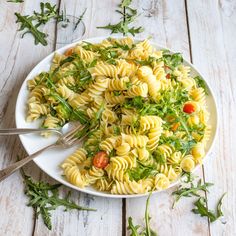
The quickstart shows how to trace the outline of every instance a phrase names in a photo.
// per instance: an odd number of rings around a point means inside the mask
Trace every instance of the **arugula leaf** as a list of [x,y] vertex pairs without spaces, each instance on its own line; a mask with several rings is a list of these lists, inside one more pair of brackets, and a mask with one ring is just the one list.
[[132,0],[122,0],[121,4],[120,5],[121,8],[127,7],[131,4]]
[[33,208],[37,217],[41,215],[45,225],[50,231],[52,228],[51,215],[51,211],[55,210],[59,207],[62,206],[67,210],[72,209],[92,211],[96,211],[96,209],[88,208],[77,205],[76,203],[70,200],[69,199],[69,192],[68,195],[64,198],[60,198],[59,196],[59,192],[58,190],[61,185],[62,184],[54,184],[52,185],[48,183],[46,183],[42,181],[37,182],[32,179],[31,177],[26,175],[22,169],[21,168],[21,173],[24,180],[25,186],[25,193],[29,198],[28,206],[34,207]]
[[131,232],[130,236],[157,236],[157,233],[152,230],[150,226],[150,220],[151,218],[149,214],[149,207],[150,197],[152,193],[153,192],[151,192],[148,197],[146,201],[145,214],[145,227],[143,228],[142,229],[140,225],[136,225],[136,227],[133,223],[133,221],[132,217],[129,217],[128,220],[128,225],[127,229],[131,231]]
[[192,209],[192,212],[196,214],[200,214],[202,217],[205,216],[209,218],[210,222],[214,222],[216,219],[216,217],[212,211],[208,210],[207,206],[206,205],[206,199],[202,197],[201,197],[193,204],[197,207],[194,209]]
[[24,31],[22,30],[28,29],[23,33],[22,38],[23,38],[25,34],[29,33],[32,34],[35,40],[35,44],[41,43],[42,45],[46,46],[47,44],[46,38],[47,36],[46,34],[38,30],[37,27],[31,22],[34,20],[32,16],[23,16],[19,13],[15,13],[15,14],[17,18],[17,23],[21,23],[21,25],[19,31]]
[[195,208],[191,210],[196,214],[200,214],[200,216],[204,217],[205,215],[209,219],[211,223],[215,221],[224,215],[223,214],[221,207],[222,207],[222,201],[226,193],[224,193],[220,199],[217,205],[217,209],[215,214],[212,210],[208,210],[207,203],[206,204],[206,199],[201,197],[194,203]]
[[172,69],[173,69],[179,65],[181,65],[183,62],[183,58],[181,54],[182,53],[176,53],[172,54],[167,50],[165,51],[163,51],[163,58],[165,65],[166,65]]
[[73,31],[75,31],[82,20],[87,10],[87,8],[85,8],[85,9],[81,15],[80,16],[77,22],[76,23],[74,28]]
[[59,10],[56,5],[52,5],[48,2],[44,3],[45,2],[40,2],[40,8],[41,12],[38,12],[34,11],[33,19],[37,21],[36,27],[40,26],[42,24],[46,24],[49,20],[53,18],[58,19],[59,19],[63,16],[59,13]]
[[151,56],[149,56],[147,60],[141,60],[143,61],[137,60],[135,60],[136,63],[142,65],[143,66],[148,65],[152,65],[153,62],[157,60],[157,59]]
[[217,205],[217,216],[218,218],[222,216],[223,216],[222,207],[223,198],[224,198],[227,193],[224,193],[221,197]]
[[194,76],[194,79],[196,82],[198,86],[198,87],[202,87],[203,88],[205,93],[206,93],[207,96],[209,93],[207,86],[205,82],[200,76],[196,76],[195,78]]
[[129,33],[133,35],[143,32],[144,28],[140,27],[135,28],[134,26],[130,28],[129,25],[130,23],[134,22],[137,17],[137,10],[135,9],[130,8],[129,5],[131,4],[132,0],[123,0],[116,11],[117,12],[122,15],[121,20],[121,21],[115,24],[109,24],[105,26],[96,27],[100,29],[107,29],[111,31],[111,34],[116,33],[123,33],[121,34],[126,35]]
[[139,181],[140,179],[144,179],[149,177],[151,176],[155,176],[158,172],[155,167],[156,166],[146,166],[144,165],[139,162],[139,165],[137,167],[130,169],[127,171],[131,180]]
[[200,196],[199,193],[199,191],[208,192],[208,189],[209,187],[214,185],[213,183],[209,183],[207,182],[203,184],[202,185],[202,180],[200,179],[195,187],[193,183],[191,183],[189,187],[184,187],[180,186],[177,190],[172,193],[172,195],[175,195],[176,197],[172,206],[172,208],[174,208],[177,202],[183,197]]

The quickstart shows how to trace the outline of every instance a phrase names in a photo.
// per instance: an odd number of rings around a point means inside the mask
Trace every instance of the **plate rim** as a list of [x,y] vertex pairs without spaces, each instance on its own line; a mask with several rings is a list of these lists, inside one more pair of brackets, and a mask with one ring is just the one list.
[[[35,70],[43,64],[51,57],[57,52],[61,53],[65,51],[69,48],[73,47],[77,44],[83,41],[87,41],[100,42],[105,39],[109,38],[109,36],[102,36],[98,37],[93,37],[82,39],[77,40],[60,48],[55,50],[38,62],[31,70],[25,78],[22,84],[18,93],[16,102],[15,111],[15,119],[16,127],[19,128],[19,121],[17,117],[17,112],[19,104],[20,96],[21,92],[24,88],[25,82],[31,78]],[[97,192],[84,188],[80,188],[72,184],[65,180],[60,179],[47,172],[43,168],[39,163],[37,159],[33,159],[34,163],[44,172],[52,178],[66,186],[83,193],[90,194],[95,196],[120,199],[121,198],[134,198],[146,196],[150,193],[149,192],[142,194],[113,194],[105,192],[99,191],[101,192],[95,191]],[[219,118],[218,120],[219,115],[217,101],[214,91],[210,85],[205,78],[206,78],[197,68],[197,67],[184,57],[182,53],[184,63],[188,64],[192,68],[202,77],[208,88],[213,102],[216,114],[215,115],[215,130],[211,145],[205,155],[203,159],[202,164],[204,164],[209,157],[215,145],[216,139],[218,133],[219,125]],[[171,183],[167,189],[153,191],[152,194],[155,194],[160,192],[165,191],[175,186],[180,183],[181,177],[175,181]],[[165,49],[170,51],[172,53],[178,53],[160,44],[155,42],[156,41],[149,40],[150,44],[161,49]],[[20,140],[22,145],[29,156],[29,153],[23,140],[21,135],[19,135]],[[146,40],[138,37],[130,37],[136,42],[141,41]],[[196,171],[202,166],[198,163],[192,172]],[[122,36],[115,36],[111,38],[125,38]]]

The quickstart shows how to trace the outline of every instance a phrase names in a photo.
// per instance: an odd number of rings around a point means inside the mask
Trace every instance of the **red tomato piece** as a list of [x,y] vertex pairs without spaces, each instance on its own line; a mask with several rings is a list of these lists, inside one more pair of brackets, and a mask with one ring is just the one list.
[[98,154],[97,152],[93,158],[93,165],[98,168],[104,169],[108,164],[109,163],[109,159],[107,153],[104,151],[99,151]]
[[170,79],[170,74],[167,74],[166,77],[168,79]]
[[184,105],[183,110],[184,112],[190,114],[194,112],[195,112],[195,106],[193,104],[189,103],[188,103]]

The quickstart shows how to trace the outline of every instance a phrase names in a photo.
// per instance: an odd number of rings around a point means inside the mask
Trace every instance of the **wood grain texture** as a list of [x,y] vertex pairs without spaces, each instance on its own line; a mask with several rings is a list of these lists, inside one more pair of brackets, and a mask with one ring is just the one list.
[[236,92],[235,93],[236,83],[235,79],[236,71],[235,63],[236,61],[236,46],[233,40],[236,35],[235,26],[236,28],[236,5],[235,1],[193,1],[188,1],[188,9],[191,40],[193,61],[204,74],[215,91],[218,105],[219,117],[219,128],[218,136],[212,157],[205,166],[205,177],[207,181],[215,183],[215,186],[208,195],[209,203],[209,207],[214,209],[219,198],[224,192],[228,192],[225,198],[224,203],[225,216],[227,224],[223,224],[219,221],[210,225],[211,235],[236,235],[236,209],[235,205],[236,201],[236,195],[235,186],[236,176],[235,172],[236,166],[236,161],[234,155],[236,151],[235,141],[236,139],[236,114],[235,110]]
[[[139,37],[145,38],[152,35],[152,40],[175,51],[182,52],[186,59],[190,60],[190,51],[185,5],[185,1],[159,1],[135,1],[133,5],[137,8],[141,14],[138,19],[136,24],[137,26],[141,25],[146,29]],[[173,189],[153,195],[150,202],[150,214],[152,217],[152,221],[153,229],[157,231],[159,235],[176,235],[180,236],[185,235],[209,235],[208,220],[190,213],[193,207],[193,200],[185,199],[178,204],[175,210],[171,209],[173,201],[173,196],[171,196]],[[126,218],[132,216],[138,224],[143,224],[146,197],[137,199],[126,200]],[[202,171],[201,169],[196,174],[202,177]],[[126,235],[129,235],[128,230]]]

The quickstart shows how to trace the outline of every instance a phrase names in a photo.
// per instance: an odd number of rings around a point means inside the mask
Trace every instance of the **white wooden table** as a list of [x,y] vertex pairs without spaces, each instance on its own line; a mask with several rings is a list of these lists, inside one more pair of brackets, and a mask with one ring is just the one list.
[[[153,228],[158,231],[160,236],[205,235],[215,236],[222,235],[232,236],[236,234],[236,112],[236,0],[230,0],[177,0],[134,0],[133,6],[138,9],[141,14],[136,23],[143,26],[145,30],[139,37],[153,36],[153,40],[176,51],[182,52],[185,57],[193,62],[206,77],[216,94],[219,110],[220,124],[216,144],[210,158],[198,173],[205,181],[216,183],[207,196],[210,208],[214,208],[223,191],[228,193],[224,201],[224,210],[227,221],[226,226],[218,222],[210,224],[207,219],[191,213],[192,205],[192,199],[185,199],[179,203],[175,210],[171,210],[172,199],[171,194],[173,189],[152,196],[150,207]],[[142,223],[146,198],[127,199],[109,199],[90,196],[74,191],[71,197],[81,205],[97,208],[97,212],[81,212],[75,211],[63,212],[62,208],[53,213],[53,227],[52,231],[47,230],[41,219],[35,217],[31,208],[26,206],[28,200],[23,191],[24,187],[19,173],[15,173],[0,184],[0,236],[22,236],[35,235],[39,236],[52,235],[104,236],[129,235],[127,229],[127,220],[129,216],[133,216],[135,223]],[[14,109],[19,89],[26,76],[35,65],[48,54],[63,45],[58,44],[56,36],[46,47],[41,45],[35,46],[32,37],[28,35],[23,39],[19,38],[21,34],[17,30],[19,26],[15,23],[14,11],[23,14],[30,14],[39,8],[39,1],[26,0],[20,4],[7,3],[6,0],[0,0],[0,128],[14,127]],[[108,35],[108,31],[95,28],[118,20],[119,16],[114,12],[120,0],[50,0],[51,3],[60,4],[61,10],[66,4],[67,14],[78,16],[88,7],[84,20],[86,27],[86,32],[83,38]],[[0,169],[16,161],[17,155],[24,156],[26,154],[21,145],[18,137],[0,137]],[[33,163],[30,163],[26,168],[27,173],[38,179],[54,182]],[[52,25],[52,32],[56,30],[56,25]]]

